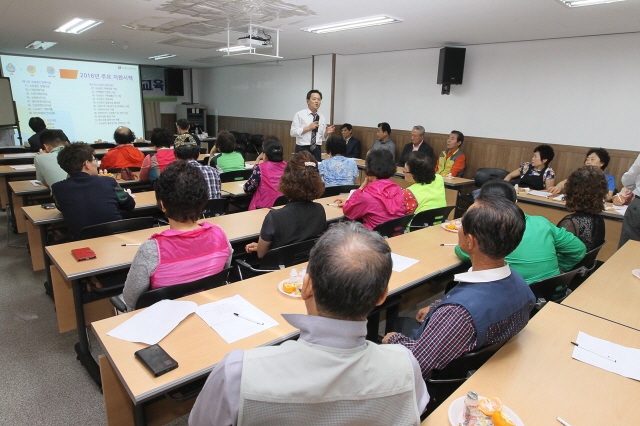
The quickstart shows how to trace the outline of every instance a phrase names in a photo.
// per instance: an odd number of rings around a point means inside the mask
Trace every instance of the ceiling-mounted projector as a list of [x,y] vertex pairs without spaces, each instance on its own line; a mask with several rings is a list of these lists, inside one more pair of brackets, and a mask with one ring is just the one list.
[[238,45],[241,46],[257,48],[272,48],[273,46],[270,39],[263,38],[256,35],[248,35],[238,38]]

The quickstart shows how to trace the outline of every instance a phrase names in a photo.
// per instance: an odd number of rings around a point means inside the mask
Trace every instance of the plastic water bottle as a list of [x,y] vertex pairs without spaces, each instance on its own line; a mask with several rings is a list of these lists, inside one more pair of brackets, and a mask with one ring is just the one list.
[[470,426],[474,425],[477,419],[479,414],[478,407],[479,402],[478,400],[478,396],[474,391],[469,391],[464,401],[465,406],[463,416],[463,426]]

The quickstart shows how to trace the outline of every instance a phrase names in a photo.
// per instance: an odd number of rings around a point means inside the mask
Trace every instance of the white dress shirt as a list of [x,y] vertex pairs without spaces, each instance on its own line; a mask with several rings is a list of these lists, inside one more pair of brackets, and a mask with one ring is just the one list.
[[[312,131],[309,131],[303,134],[303,129],[314,121],[313,118],[313,114],[309,108],[297,112],[293,119],[290,131],[290,136],[296,138],[296,145],[307,146],[311,145],[311,139]],[[315,112],[319,117],[319,127],[317,128],[316,143],[317,146],[321,146],[324,139],[324,135],[327,125],[326,120],[323,114],[319,112]]]

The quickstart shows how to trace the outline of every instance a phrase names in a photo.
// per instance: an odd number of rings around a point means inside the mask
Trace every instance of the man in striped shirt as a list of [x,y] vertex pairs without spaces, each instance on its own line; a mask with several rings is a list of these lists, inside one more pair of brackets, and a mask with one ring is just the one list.
[[382,343],[400,344],[410,349],[418,361],[424,378],[428,377],[432,370],[441,370],[450,362],[466,353],[484,346],[507,340],[520,331],[527,324],[530,312],[535,302],[535,297],[522,277],[505,263],[504,258],[518,246],[524,233],[525,221],[523,212],[513,203],[501,197],[480,196],[462,218],[462,226],[458,231],[459,245],[470,255],[472,266],[469,272],[455,275],[456,286],[447,293],[444,298],[418,312],[415,325],[419,327],[406,335],[399,333],[388,333]]
[[183,140],[181,141],[176,141],[174,152],[177,159],[189,161],[190,164],[198,168],[203,175],[208,186],[209,194],[209,199],[221,198],[221,182],[219,172],[217,168],[201,164],[197,161],[200,154],[200,149],[195,142],[187,140]]

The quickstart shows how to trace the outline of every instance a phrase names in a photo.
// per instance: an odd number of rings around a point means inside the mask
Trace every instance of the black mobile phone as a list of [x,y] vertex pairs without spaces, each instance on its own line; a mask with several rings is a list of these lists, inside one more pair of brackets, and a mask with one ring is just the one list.
[[136,351],[134,355],[139,360],[153,373],[156,378],[178,367],[178,363],[172,358],[157,344],[155,344],[143,349]]
[[52,203],[46,203],[41,205],[41,207],[44,209],[54,209],[56,208],[54,204]]

